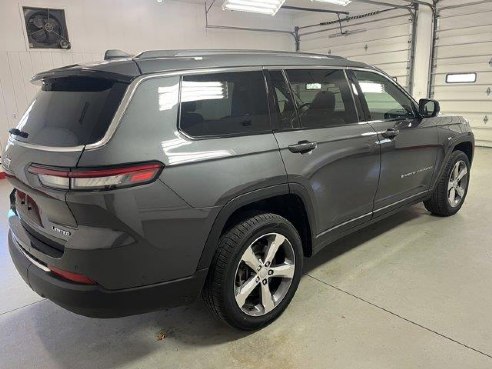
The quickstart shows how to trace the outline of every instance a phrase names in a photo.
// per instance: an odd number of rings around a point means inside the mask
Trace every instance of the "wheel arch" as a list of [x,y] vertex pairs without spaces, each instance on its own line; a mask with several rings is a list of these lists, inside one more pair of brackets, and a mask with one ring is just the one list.
[[313,228],[313,216],[311,204],[306,205],[305,194],[295,186],[293,191],[288,184],[284,184],[253,191],[239,196],[230,201],[221,209],[214,222],[204,247],[197,269],[208,268],[216,251],[219,239],[224,231],[246,217],[259,212],[270,212],[278,214],[289,220],[297,229],[302,239],[304,255],[311,256],[313,248],[311,243],[314,241]]

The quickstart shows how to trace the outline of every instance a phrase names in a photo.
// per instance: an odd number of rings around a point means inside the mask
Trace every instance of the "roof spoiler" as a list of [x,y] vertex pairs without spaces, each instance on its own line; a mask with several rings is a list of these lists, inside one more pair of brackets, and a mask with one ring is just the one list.
[[104,55],[104,60],[112,60],[114,59],[129,58],[133,56],[121,50],[115,49],[109,49],[111,50],[107,50]]

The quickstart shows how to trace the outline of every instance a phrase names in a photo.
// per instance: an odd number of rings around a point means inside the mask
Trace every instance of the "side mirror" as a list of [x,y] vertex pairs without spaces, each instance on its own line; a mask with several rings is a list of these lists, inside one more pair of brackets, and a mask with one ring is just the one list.
[[436,117],[440,112],[440,105],[438,101],[429,99],[421,99],[419,102],[419,111],[420,115],[424,118],[429,118]]

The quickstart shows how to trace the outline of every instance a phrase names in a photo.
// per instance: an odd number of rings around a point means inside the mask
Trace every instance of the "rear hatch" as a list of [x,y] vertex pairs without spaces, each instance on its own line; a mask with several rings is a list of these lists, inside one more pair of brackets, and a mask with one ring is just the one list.
[[47,170],[71,169],[75,168],[86,145],[97,143],[104,137],[121,102],[130,81],[108,77],[107,72],[99,76],[96,71],[87,75],[87,70],[68,71],[64,69],[59,72],[51,72],[38,77],[42,84],[39,92],[28,108],[15,130],[11,130],[11,135],[3,157],[3,165],[14,188],[11,198],[11,207],[18,217],[10,221],[20,222],[30,238],[30,246],[52,257],[60,257],[63,253],[65,243],[78,226],[66,202],[67,190],[61,186],[57,189],[44,186],[39,174],[34,173],[33,168],[43,168]]

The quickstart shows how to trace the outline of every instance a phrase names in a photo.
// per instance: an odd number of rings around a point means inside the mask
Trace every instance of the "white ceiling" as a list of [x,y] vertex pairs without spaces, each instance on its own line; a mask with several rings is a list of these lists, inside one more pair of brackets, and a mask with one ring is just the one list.
[[[387,8],[388,6],[381,5],[381,6],[363,2],[360,0],[354,0],[347,6],[340,6],[316,1],[306,0],[286,0],[285,5],[301,7],[345,11],[359,13],[366,11],[371,11],[383,8]],[[385,3],[396,5],[408,5],[412,0],[379,0]],[[179,1],[204,4],[205,0],[177,0]],[[225,0],[216,0],[213,6],[221,7],[224,1]],[[305,12],[282,10],[282,12],[297,13],[305,13]],[[207,0],[207,4],[211,4],[213,0]]]

